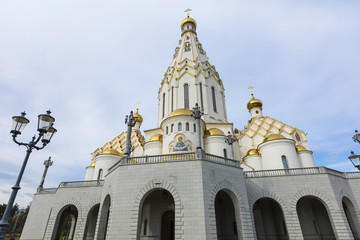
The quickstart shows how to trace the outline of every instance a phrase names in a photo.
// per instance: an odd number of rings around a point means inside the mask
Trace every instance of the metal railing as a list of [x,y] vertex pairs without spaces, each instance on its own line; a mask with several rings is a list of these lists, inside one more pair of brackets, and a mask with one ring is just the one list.
[[88,181],[77,181],[65,182],[61,182],[58,188],[64,188],[81,187],[90,187],[99,186],[103,186],[104,182],[104,180],[92,180]]
[[244,178],[269,177],[284,176],[293,175],[304,175],[323,174],[327,174],[336,176],[344,178],[360,178],[360,172],[341,172],[331,169],[324,167],[314,167],[310,168],[305,168],[283,169],[267,170],[257,171],[250,171],[244,172]]

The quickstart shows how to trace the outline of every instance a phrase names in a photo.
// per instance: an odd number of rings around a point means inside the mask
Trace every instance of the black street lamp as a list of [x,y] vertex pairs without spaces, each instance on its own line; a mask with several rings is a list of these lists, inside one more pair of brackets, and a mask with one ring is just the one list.
[[[25,117],[26,113],[22,111],[21,116],[15,116],[12,118],[13,120],[12,128],[10,132],[12,135],[14,142],[20,146],[22,145],[27,148],[25,157],[19,174],[17,180],[15,184],[12,188],[13,189],[6,208],[3,216],[0,222],[0,240],[3,240],[4,238],[7,227],[9,225],[8,220],[9,216],[15,200],[17,193],[20,188],[20,183],[27,163],[30,155],[33,149],[40,150],[44,148],[50,141],[53,136],[57,131],[53,126],[55,120],[50,114],[50,109],[44,114],[38,115],[38,136],[34,135],[29,143],[18,142],[16,139],[17,136],[21,134],[22,131],[25,127],[30,121]],[[41,147],[35,145],[41,140],[42,143]]]
[[360,170],[360,155],[355,155],[353,151],[351,151],[351,156],[348,157],[354,166]]

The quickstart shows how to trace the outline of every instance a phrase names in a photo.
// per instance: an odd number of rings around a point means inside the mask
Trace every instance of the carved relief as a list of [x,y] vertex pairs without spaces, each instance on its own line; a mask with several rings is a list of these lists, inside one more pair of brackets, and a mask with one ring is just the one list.
[[175,48],[175,54],[174,52],[173,58],[175,58],[176,57],[178,53],[180,48],[178,47]]
[[197,46],[198,49],[201,54],[205,55],[205,51],[203,50],[202,45],[201,43],[198,43]]
[[190,42],[185,42],[185,52],[187,52],[191,50],[191,46]]
[[184,134],[178,134],[174,137],[174,141],[170,142],[169,147],[169,152],[172,153],[179,153],[192,151],[192,142],[189,140],[187,140]]

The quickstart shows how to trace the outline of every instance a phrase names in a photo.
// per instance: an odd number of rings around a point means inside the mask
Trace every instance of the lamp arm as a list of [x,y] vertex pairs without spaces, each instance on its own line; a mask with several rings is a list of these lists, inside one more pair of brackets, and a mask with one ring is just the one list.
[[37,150],[40,150],[44,148],[47,144],[48,143],[43,142],[43,146],[39,147],[35,146],[33,147]]
[[41,138],[44,134],[43,132],[40,132],[36,140],[34,142],[35,136],[33,138],[32,142],[30,144],[36,148],[35,145],[39,142]]
[[14,142],[20,146],[23,145],[24,146],[28,146],[28,144],[21,142],[17,141],[16,138],[17,135],[13,134],[15,135],[12,135],[13,139]]

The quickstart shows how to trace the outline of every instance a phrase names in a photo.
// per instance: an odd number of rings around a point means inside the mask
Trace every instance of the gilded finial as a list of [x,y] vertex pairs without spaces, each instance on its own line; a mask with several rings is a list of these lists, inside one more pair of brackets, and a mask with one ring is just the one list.
[[187,17],[189,17],[189,15],[192,10],[193,9],[189,9],[189,8],[185,10],[186,11],[183,11],[187,13]]
[[139,101],[136,102],[137,106],[137,111],[136,112],[138,113],[139,106],[141,102]]
[[251,94],[253,100],[254,97],[253,92],[252,88],[253,90],[254,87],[250,85],[250,86],[247,88],[251,90]]

